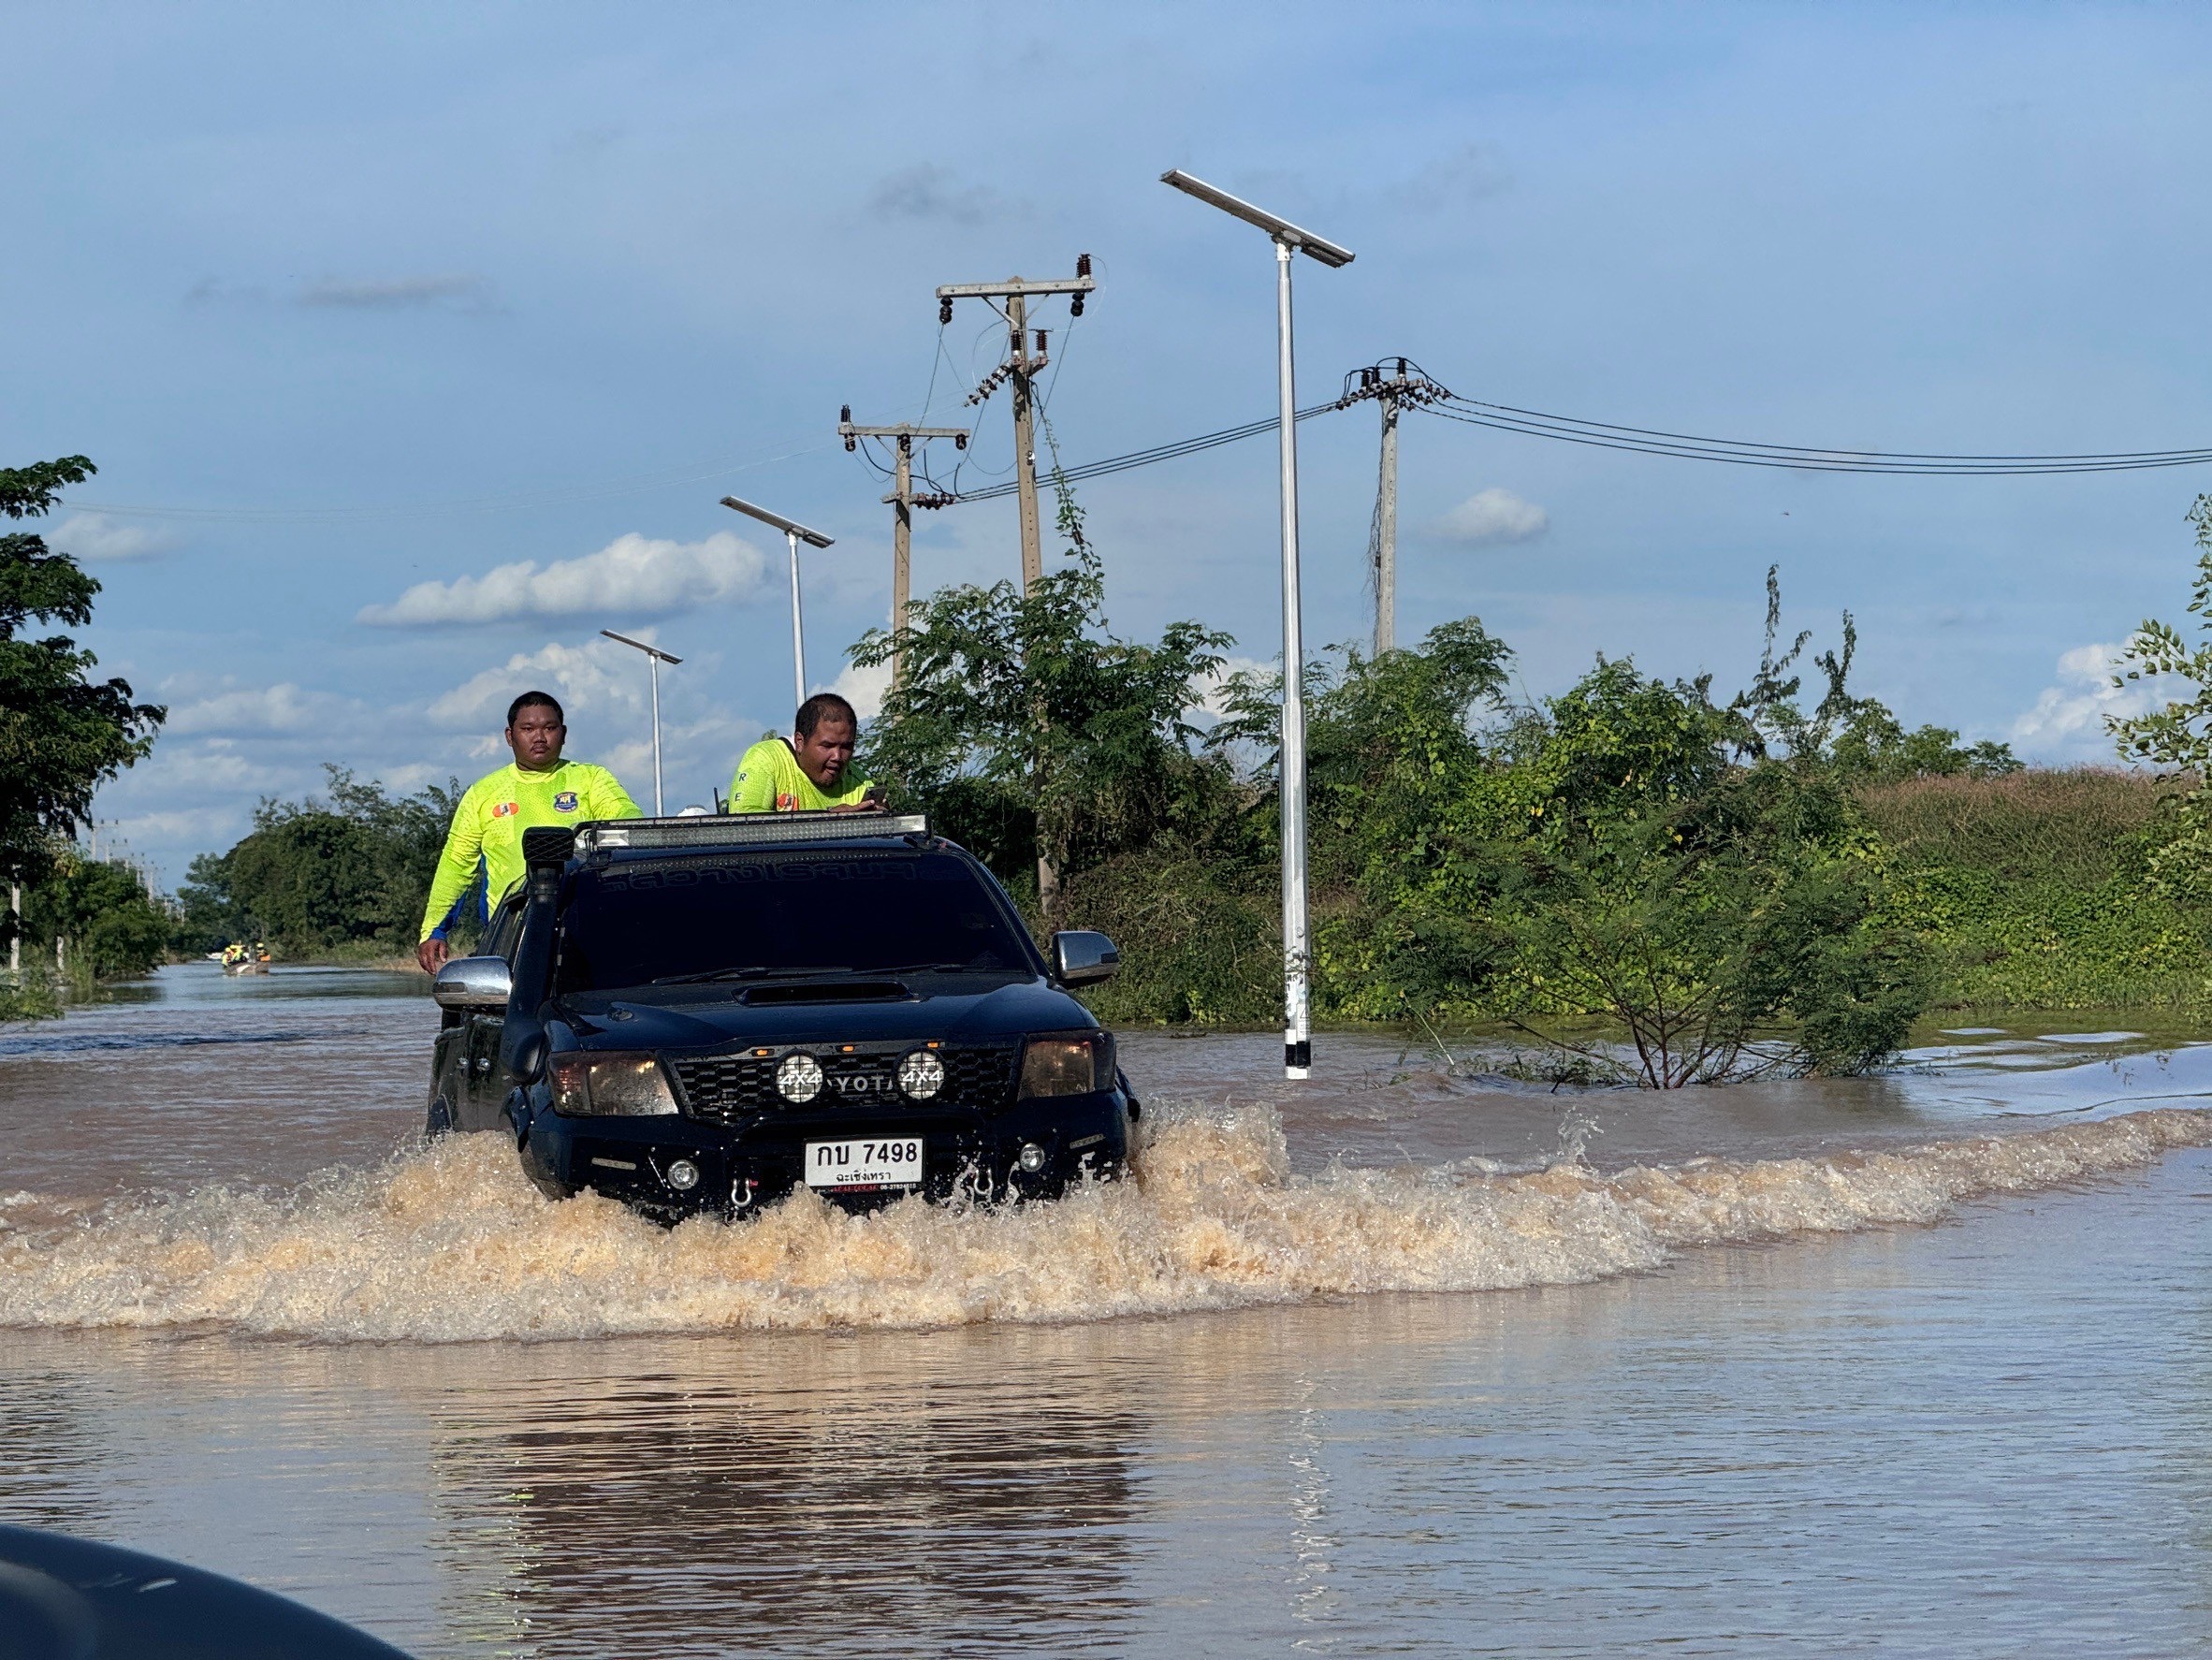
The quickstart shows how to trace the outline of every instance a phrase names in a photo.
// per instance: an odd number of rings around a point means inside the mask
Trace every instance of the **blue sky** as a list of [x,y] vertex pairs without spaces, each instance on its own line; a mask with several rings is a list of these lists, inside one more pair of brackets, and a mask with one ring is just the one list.
[[[716,502],[734,490],[820,525],[839,540],[808,561],[810,678],[837,679],[842,648],[888,608],[889,525],[880,480],[835,441],[836,415],[980,424],[967,484],[1002,477],[1011,451],[1005,399],[961,410],[999,343],[972,304],[939,337],[932,287],[1097,262],[1100,288],[1079,325],[1054,314],[1053,426],[1073,461],[1264,416],[1273,407],[1272,255],[1263,239],[1158,184],[1175,165],[1270,203],[1359,252],[1351,268],[1298,271],[1302,402],[1382,354],[1408,353],[1463,395],[1609,420],[1778,442],[1943,451],[2107,451],[2212,443],[2212,349],[2204,322],[2212,14],[2184,7],[1324,6],[303,7],[10,7],[0,140],[9,163],[0,450],[9,463],[81,451],[102,471],[48,527],[108,584],[90,643],[173,716],[153,759],[102,794],[99,815],[168,877],[241,834],[255,798],[312,789],[326,760],[409,787],[488,766],[506,697],[541,682],[570,699],[573,749],[649,790],[643,667],[595,632],[640,632],[688,660],[664,678],[672,797],[703,801],[746,743],[788,718],[791,669],[780,551]],[[1806,476],[1615,455],[1421,419],[1404,433],[1400,636],[1474,611],[1512,645],[1531,693],[1561,690],[1600,651],[1734,687],[1756,661],[1764,568],[1779,561],[1792,627],[1860,621],[1860,687],[1899,709],[2052,760],[2105,759],[2098,665],[2145,615],[2179,612],[2194,552],[2183,516],[2205,479],[2187,472],[2009,480]],[[1273,453],[1266,438],[1084,487],[1117,629],[1142,633],[1186,615],[1231,630],[1254,660],[1278,649]],[[1361,638],[1375,422],[1365,408],[1302,429],[1309,641]],[[1017,570],[1011,502],[923,516],[916,588]]]

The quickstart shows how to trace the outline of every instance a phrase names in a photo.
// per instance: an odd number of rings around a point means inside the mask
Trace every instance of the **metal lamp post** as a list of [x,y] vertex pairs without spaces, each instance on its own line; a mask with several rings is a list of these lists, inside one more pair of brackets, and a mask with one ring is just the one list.
[[795,698],[793,708],[807,701],[798,545],[802,540],[817,549],[833,546],[833,539],[757,505],[729,495],[721,499],[721,504],[749,516],[784,532],[789,549]]
[[603,636],[641,651],[648,661],[651,691],[652,732],[653,737],[655,817],[663,816],[662,750],[660,706],[658,693],[658,668],[662,662],[674,666],[683,661],[647,643],[604,629],[600,632]]
[[1286,1005],[1286,1076],[1304,1079],[1310,1070],[1310,941],[1307,907],[1306,779],[1302,697],[1302,646],[1299,564],[1291,264],[1294,254],[1302,253],[1333,269],[1352,262],[1353,253],[1177,169],[1162,174],[1162,182],[1265,231],[1274,242],[1277,267],[1276,301],[1278,342],[1284,689],[1281,720],[1281,847]]

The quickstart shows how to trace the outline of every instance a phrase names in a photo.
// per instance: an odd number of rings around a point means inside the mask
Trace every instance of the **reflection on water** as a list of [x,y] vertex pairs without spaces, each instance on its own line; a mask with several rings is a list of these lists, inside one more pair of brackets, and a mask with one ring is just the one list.
[[463,1576],[444,1600],[449,1610],[502,1609],[511,1634],[545,1654],[603,1654],[610,1631],[651,1632],[654,1653],[722,1653],[738,1645],[876,1654],[892,1633],[930,1633],[1018,1651],[1077,1641],[1128,1614],[1128,1529],[1133,1511],[1128,1451],[1145,1433],[1129,1379],[1077,1365],[1052,1336],[983,1353],[958,1343],[682,1344],[563,1352],[503,1378],[493,1416],[449,1411],[441,1418],[431,1469],[444,1498],[444,1548],[461,1558],[496,1538],[500,1573]]
[[750,1228],[655,1230],[608,1204],[545,1205],[492,1137],[411,1152],[434,1011],[403,982],[276,998],[187,969],[141,1004],[74,1012],[55,1046],[0,1055],[0,1516],[177,1555],[304,1599],[427,1656],[1136,1653],[2212,1653],[2212,1232],[2209,1229],[2212,1050],[2074,1016],[2069,1032],[1948,1032],[1887,1078],[1650,1095],[1535,1089],[1451,1070],[1386,1037],[1331,1038],[1313,1087],[1282,1085],[1276,1038],[1130,1036],[1124,1060],[1155,1108],[1143,1182],[1054,1210],[847,1219],[803,1201]]

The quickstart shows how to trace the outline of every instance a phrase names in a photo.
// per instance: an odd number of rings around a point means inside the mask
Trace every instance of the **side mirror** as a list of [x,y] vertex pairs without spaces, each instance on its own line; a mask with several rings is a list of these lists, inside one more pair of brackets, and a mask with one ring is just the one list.
[[466,1011],[505,1011],[511,997],[512,984],[509,964],[502,958],[495,956],[472,956],[449,960],[441,968],[433,985],[433,998],[443,1009]]
[[1101,983],[1113,977],[1119,967],[1119,954],[1110,938],[1099,932],[1084,930],[1056,932],[1052,939],[1053,957],[1057,980],[1071,987]]

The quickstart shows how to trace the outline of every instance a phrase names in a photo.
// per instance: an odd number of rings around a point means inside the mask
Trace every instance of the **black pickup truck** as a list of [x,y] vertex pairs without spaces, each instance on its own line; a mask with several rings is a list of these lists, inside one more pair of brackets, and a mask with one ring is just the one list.
[[551,1197],[595,1189],[662,1220],[751,1212],[803,1186],[849,1209],[871,1208],[911,1193],[996,1201],[1056,1197],[1074,1182],[1121,1175],[1138,1106],[1116,1065],[1113,1040],[1068,991],[1110,977],[1119,958],[1102,934],[1055,934],[1048,963],[989,869],[915,817],[788,813],[630,821],[526,832],[527,880],[494,912],[482,954],[447,962],[434,986],[444,1015],[433,1061],[427,1129],[511,1133],[529,1174]]

